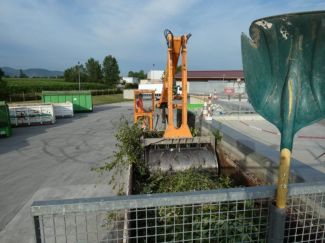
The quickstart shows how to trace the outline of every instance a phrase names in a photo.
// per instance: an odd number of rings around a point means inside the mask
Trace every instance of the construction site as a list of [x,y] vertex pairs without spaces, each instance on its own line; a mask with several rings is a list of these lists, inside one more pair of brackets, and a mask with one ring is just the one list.
[[191,38],[195,37],[188,33],[175,33],[167,28],[161,36],[166,44],[166,65],[159,82],[144,82],[138,89],[123,90],[128,102],[94,106],[91,93],[86,91],[43,91],[41,104],[12,104],[0,103],[0,134],[6,136],[0,142],[0,242],[96,242],[100,243],[125,242],[325,242],[325,23],[325,11],[319,11],[268,17],[252,21],[248,36],[242,33],[241,42],[243,70],[207,71],[189,71],[188,54],[191,50]]

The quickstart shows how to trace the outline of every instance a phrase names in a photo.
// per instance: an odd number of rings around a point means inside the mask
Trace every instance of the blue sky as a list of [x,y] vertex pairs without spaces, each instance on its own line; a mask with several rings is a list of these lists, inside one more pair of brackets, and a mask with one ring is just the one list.
[[79,61],[83,63],[91,56],[101,62],[106,55],[110,54],[116,57],[123,75],[130,70],[136,71],[141,69],[148,71],[155,65],[155,69],[164,69],[166,58],[166,45],[163,34],[165,28],[172,30],[176,35],[191,32],[192,36],[188,45],[189,69],[194,70],[229,69],[241,69],[240,32],[247,33],[251,22],[258,18],[284,13],[317,10],[325,10],[325,0],[297,0],[287,1],[275,0],[271,1],[253,0],[159,0],[119,0],[0,0],[0,66],[10,66],[16,68],[46,68],[52,70],[63,70],[75,64]]

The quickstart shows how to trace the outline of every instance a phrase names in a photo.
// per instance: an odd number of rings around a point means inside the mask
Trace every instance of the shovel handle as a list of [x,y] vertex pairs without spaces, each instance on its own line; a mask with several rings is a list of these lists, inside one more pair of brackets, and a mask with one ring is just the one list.
[[280,164],[278,178],[278,182],[276,200],[276,206],[279,208],[284,208],[286,207],[286,203],[288,190],[288,182],[290,170],[291,150],[284,148],[282,150],[281,148],[280,159]]

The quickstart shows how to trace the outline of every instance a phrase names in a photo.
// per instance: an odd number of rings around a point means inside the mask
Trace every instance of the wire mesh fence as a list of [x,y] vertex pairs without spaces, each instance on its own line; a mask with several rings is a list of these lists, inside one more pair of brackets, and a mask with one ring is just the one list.
[[256,114],[256,112],[248,100],[247,95],[237,96],[231,96],[231,100],[230,98],[229,100],[225,94],[215,93],[211,93],[209,94],[195,94],[191,96],[190,97],[190,102],[194,103],[199,103],[203,104],[204,102],[209,103],[209,99],[211,99],[211,111],[213,116],[228,115],[243,115]]
[[295,195],[290,197],[288,201],[285,235],[284,242],[325,242],[325,195],[324,191],[319,193],[315,193]]
[[[261,187],[239,188],[194,192],[127,196],[71,200],[34,202],[32,206],[32,214],[34,218],[36,236],[37,242],[169,242],[267,242],[270,225],[269,217],[271,205],[274,199],[275,186],[263,186]],[[323,242],[324,238],[325,218],[324,209],[325,186],[321,183],[314,184],[294,184],[290,186],[287,211],[286,226],[284,238],[284,242]]]

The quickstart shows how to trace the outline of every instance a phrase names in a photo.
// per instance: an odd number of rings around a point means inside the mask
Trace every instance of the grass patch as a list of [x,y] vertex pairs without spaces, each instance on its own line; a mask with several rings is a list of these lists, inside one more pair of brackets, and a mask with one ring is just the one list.
[[[3,80],[7,82],[7,88],[10,93],[31,92],[40,92],[43,90],[78,90],[78,82],[65,82],[64,79],[31,78],[3,78]],[[85,83],[81,82],[81,89],[85,90],[94,89],[107,89],[108,87],[107,85],[100,83]]]
[[96,105],[106,104],[115,103],[126,101],[130,101],[131,100],[126,100],[123,98],[123,94],[112,94],[110,95],[105,95],[93,96],[93,104]]

